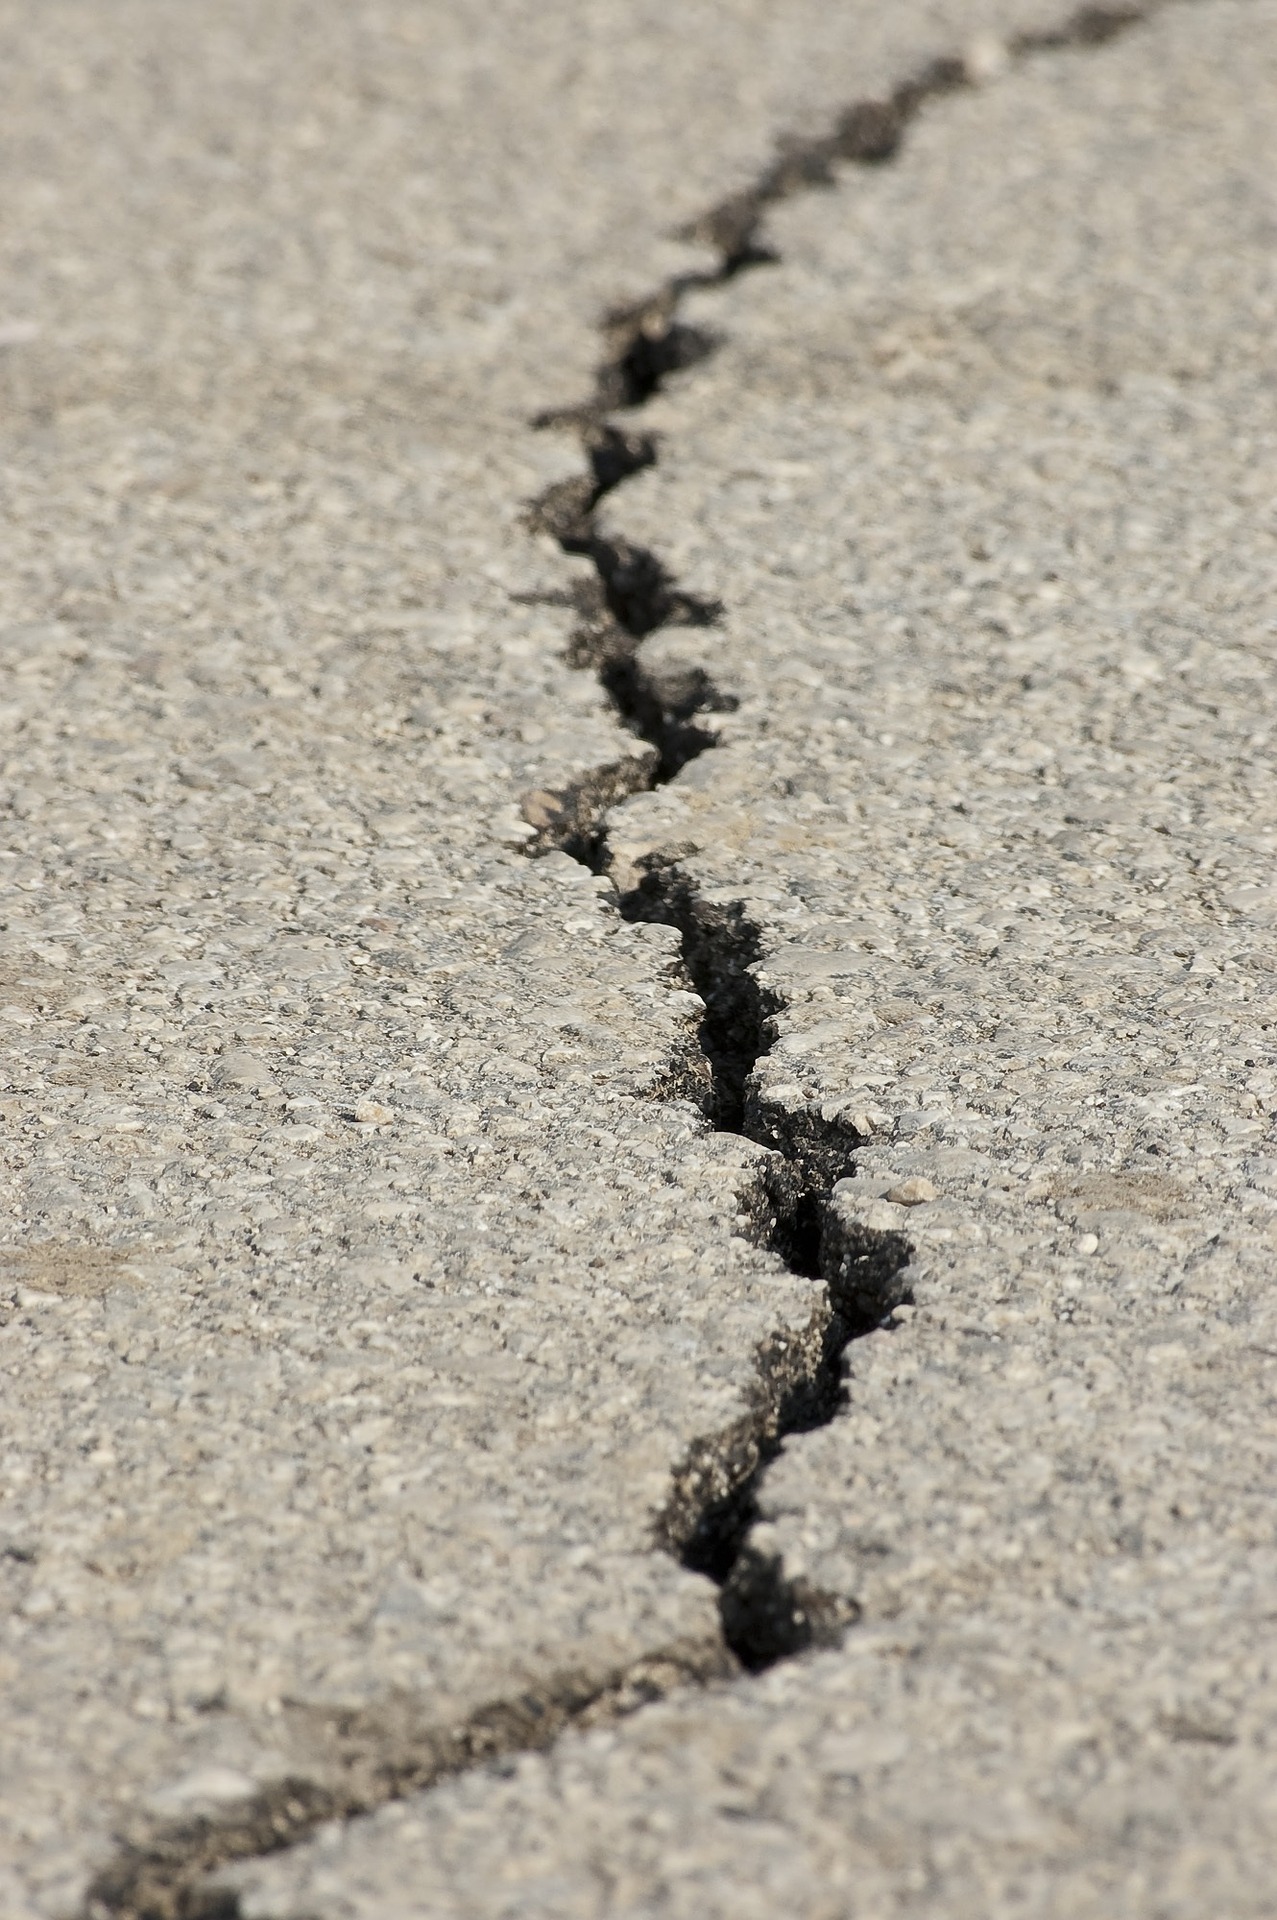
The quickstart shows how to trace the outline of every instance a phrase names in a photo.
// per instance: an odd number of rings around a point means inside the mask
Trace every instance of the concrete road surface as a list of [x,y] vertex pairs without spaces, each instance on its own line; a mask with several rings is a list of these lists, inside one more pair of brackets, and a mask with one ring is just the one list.
[[0,7],[3,486],[0,981],[4,1138],[0,1907],[18,1920],[404,1920],[410,1916],[1263,1916],[1277,1884],[1274,1472],[1274,719],[1277,223],[1277,5],[1258,0],[1066,11],[1043,3],[552,8],[61,1]]

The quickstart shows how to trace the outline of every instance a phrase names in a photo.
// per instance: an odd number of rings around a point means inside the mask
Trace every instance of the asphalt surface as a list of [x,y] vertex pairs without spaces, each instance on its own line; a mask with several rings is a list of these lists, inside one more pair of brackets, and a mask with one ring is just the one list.
[[[1273,267],[1277,11],[1265,0],[1199,0],[1130,26],[1075,18],[1057,49],[1016,39],[1063,21],[1049,6],[494,11],[152,4],[0,15],[6,81],[4,713],[5,1361],[4,1905],[22,1918],[238,1911],[247,1920],[506,1914],[1267,1914],[1274,1880],[1272,1106]],[[806,149],[753,198],[776,139],[893,93],[900,145],[868,168]],[[715,255],[712,207],[752,208],[774,264]]]

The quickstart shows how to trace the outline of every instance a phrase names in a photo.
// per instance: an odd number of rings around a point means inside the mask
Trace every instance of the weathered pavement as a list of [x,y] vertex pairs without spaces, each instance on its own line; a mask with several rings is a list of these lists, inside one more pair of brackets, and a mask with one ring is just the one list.
[[[1055,9],[657,10],[556,20],[401,9],[16,11],[5,19],[10,1619],[4,1652],[7,1912],[197,1912],[204,1870],[330,1819],[315,1841],[231,1871],[245,1916],[794,1911],[802,1914],[1271,1912],[1271,725],[1275,9],[1262,0],[1177,8],[1088,51],[1047,51],[1003,74],[1004,38],[1060,18]],[[682,302],[718,353],[616,420],[661,433],[658,460],[594,509],[597,565],[642,548],[721,623],[670,627],[619,676],[601,615],[568,657],[595,655],[621,695],[704,685],[716,746],[603,818],[603,801],[651,780],[655,754],[560,657],[572,617],[544,598],[591,574],[522,524],[525,502],[580,470],[571,435],[533,433],[537,406],[565,407],[590,388],[598,311],[712,262],[669,230],[745,185],[777,130],[881,94],[950,51],[987,85],[931,102],[891,165],[766,217],[782,262]],[[833,1344],[864,1324],[866,1269],[911,1304],[847,1355],[847,1403],[748,1487],[777,1423],[812,1425]],[[542,1745],[569,1720],[674,1693],[606,1731],[347,1817],[490,1754]],[[739,1678],[712,1583],[653,1537],[728,1576],[723,1618],[755,1664],[855,1621],[842,1646]],[[680,947],[709,1006],[720,1131],[702,1119],[706,1080]],[[528,860],[529,821],[566,853]]]

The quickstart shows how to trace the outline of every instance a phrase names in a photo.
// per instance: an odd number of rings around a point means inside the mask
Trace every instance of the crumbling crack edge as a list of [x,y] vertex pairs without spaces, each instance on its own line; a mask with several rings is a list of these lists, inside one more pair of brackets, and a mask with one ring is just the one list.
[[453,1728],[428,1721],[418,1701],[404,1698],[386,1710],[337,1712],[286,1703],[283,1716],[319,1763],[310,1772],[277,1777],[225,1816],[192,1815],[126,1839],[92,1884],[86,1906],[86,1920],[233,1920],[240,1906],[235,1888],[207,1877],[220,1868],[282,1850],[331,1820],[346,1820],[512,1753],[541,1751],[566,1728],[607,1724],[680,1687],[707,1684],[730,1673],[732,1662],[717,1642],[661,1648],[622,1668],[603,1673],[557,1672],[512,1698],[490,1701]]
[[755,971],[762,939],[741,904],[705,900],[684,868],[656,856],[640,862],[638,882],[619,898],[618,910],[629,921],[656,921],[678,930],[685,969],[705,1008],[700,1038],[710,1073],[702,1107],[713,1130],[739,1134],[765,1149],[739,1196],[741,1225],[748,1239],[778,1256],[788,1272],[813,1281],[811,1313],[803,1330],[777,1329],[758,1348],[745,1411],[724,1429],[694,1442],[672,1476],[671,1492],[654,1528],[657,1544],[718,1585],[723,1639],[744,1670],[754,1672],[815,1646],[834,1645],[856,1616],[855,1602],[790,1578],[777,1558],[758,1553],[750,1539],[761,1478],[789,1435],[828,1424],[843,1403],[842,1358],[850,1342],[890,1323],[893,1310],[911,1299],[906,1271],[913,1249],[902,1234],[870,1232],[839,1207],[835,1189],[862,1140],[851,1123],[772,1108],[754,1080],[754,1067],[773,1044],[783,1003],[761,986]]
[[[707,910],[688,873],[653,856],[619,906],[625,917],[678,926],[689,976],[704,990],[710,1089],[703,1102],[710,1126],[743,1134],[770,1151],[740,1199],[751,1237],[818,1284],[806,1327],[775,1332],[759,1347],[745,1411],[725,1429],[695,1441],[671,1476],[671,1492],[653,1527],[655,1544],[719,1584],[722,1641],[663,1649],[608,1675],[555,1674],[511,1700],[491,1701],[454,1729],[420,1722],[420,1703],[402,1702],[400,1715],[288,1708],[327,1759],[327,1773],[274,1780],[231,1816],[168,1822],[123,1839],[87,1893],[83,1920],[239,1920],[239,1894],[215,1870],[291,1847],[328,1820],[344,1820],[513,1753],[546,1750],[566,1731],[607,1723],[686,1686],[704,1686],[840,1640],[858,1615],[855,1600],[815,1589],[751,1543],[760,1480],[788,1436],[830,1422],[843,1402],[841,1360],[849,1342],[885,1325],[909,1296],[906,1272],[912,1250],[903,1235],[867,1230],[841,1214],[831,1190],[860,1141],[840,1122],[769,1110],[751,1077],[784,1008],[761,992],[754,970],[760,939],[741,908]],[[929,60],[887,95],[851,103],[822,134],[785,139],[758,179],[691,222],[678,236],[711,249],[713,265],[670,277],[645,299],[611,311],[601,324],[605,348],[592,393],[580,405],[537,416],[536,426],[574,429],[586,456],[585,472],[552,487],[528,508],[526,523],[593,568],[560,597],[580,614],[564,658],[595,674],[623,723],[648,749],[588,771],[568,788],[524,796],[529,855],[560,848],[601,874],[610,868],[606,815],[625,796],[667,783],[718,738],[703,716],[733,711],[738,702],[699,667],[662,675],[641,658],[642,641],[662,628],[714,626],[723,608],[682,590],[653,551],[600,531],[595,514],[608,495],[658,459],[657,442],[608,418],[640,409],[671,377],[711,355],[718,339],[682,319],[685,297],[779,260],[760,232],[768,208],[800,192],[836,185],[840,166],[878,166],[895,158],[910,123],[931,100],[980,85],[986,76],[961,54]],[[1171,0],[1135,0],[1135,4],[1083,5],[1055,27],[1016,34],[1001,48],[1008,66],[1042,53],[1100,46],[1155,17]],[[753,1036],[731,1047],[712,1031],[717,997],[747,1008]],[[676,1071],[648,1097],[695,1097],[695,1077]]]
[[[774,1040],[784,1005],[763,991],[755,972],[762,941],[742,902],[727,908],[701,900],[690,872],[655,849],[637,859],[638,880],[618,900],[624,918],[660,920],[680,931],[685,969],[707,1006],[701,1040],[712,1074],[706,1115],[714,1129],[742,1134],[773,1153],[741,1200],[755,1240],[780,1255],[791,1272],[821,1281],[825,1315],[819,1357],[809,1353],[801,1386],[764,1396],[773,1411],[764,1419],[753,1409],[724,1433],[698,1442],[674,1477],[676,1488],[656,1530],[662,1545],[719,1583],[723,1636],[750,1671],[840,1636],[855,1603],[800,1588],[750,1544],[760,1478],[788,1434],[830,1421],[838,1411],[841,1356],[850,1342],[882,1325],[909,1296],[900,1276],[912,1252],[902,1237],[850,1226],[833,1202],[833,1189],[862,1141],[846,1122],[768,1106],[753,1069]],[[1151,18],[1168,0],[1121,0],[1114,5],[1083,5],[1058,25],[926,62],[885,96],[854,101],[820,133],[782,140],[775,158],[748,187],[712,207],[678,236],[710,248],[713,264],[669,277],[647,298],[608,313],[601,324],[605,350],[591,394],[577,406],[539,415],[534,425],[575,429],[585,456],[584,472],[548,488],[530,507],[527,522],[594,569],[564,597],[582,615],[563,655],[570,666],[594,670],[623,724],[647,743],[647,755],[635,757],[632,791],[665,785],[719,738],[701,716],[738,704],[703,668],[660,669],[644,657],[643,640],[666,627],[714,625],[723,608],[685,592],[656,553],[598,525],[598,510],[628,479],[658,464],[658,442],[611,417],[638,413],[668,380],[713,353],[718,337],[684,321],[687,295],[727,284],[746,271],[779,260],[761,232],[767,209],[801,192],[836,185],[840,166],[880,166],[896,157],[910,124],[935,98],[978,87],[996,73],[1042,53],[1101,46]],[[612,871],[607,804],[594,808],[589,774],[565,790],[524,796],[530,853],[563,850],[601,875]],[[771,1382],[775,1357],[766,1342],[757,1359],[756,1382]]]
[[[586,459],[583,472],[551,485],[526,510],[529,528],[551,535],[565,554],[589,561],[592,571],[549,599],[576,606],[580,617],[563,657],[571,667],[593,669],[622,723],[652,750],[607,773],[625,778],[631,792],[667,783],[692,759],[717,743],[717,729],[705,716],[733,711],[738,701],[703,666],[662,670],[643,658],[642,641],[662,628],[714,626],[723,606],[683,589],[653,550],[599,528],[598,510],[627,480],[659,462],[657,438],[617,422],[615,414],[634,416],[676,375],[712,355],[720,338],[682,317],[688,295],[724,286],[751,269],[780,262],[762,231],[768,209],[800,193],[837,186],[842,168],[880,166],[896,158],[911,124],[931,102],[950,94],[977,89],[995,74],[1045,53],[1101,47],[1158,14],[1171,0],[1115,0],[1114,4],[1082,5],[1055,27],[1026,30],[1002,42],[927,60],[887,94],[854,101],[818,133],[785,137],[755,180],[681,228],[676,237],[709,249],[711,264],[670,275],[647,296],[605,313],[600,329],[605,349],[590,394],[578,404],[535,415],[533,426],[574,430]],[[557,792],[539,790],[524,799],[524,818],[533,830],[528,852],[559,848],[598,867],[601,820],[615,800],[594,772]]]

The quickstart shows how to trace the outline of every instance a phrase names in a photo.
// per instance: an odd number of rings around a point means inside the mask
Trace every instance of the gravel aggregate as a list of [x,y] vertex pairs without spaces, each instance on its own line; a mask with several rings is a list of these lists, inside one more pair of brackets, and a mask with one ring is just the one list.
[[638,650],[660,672],[701,663],[737,705],[714,716],[717,745],[607,814],[594,863],[654,919],[736,912],[770,1021],[745,1091],[745,1127],[777,1141],[831,1133],[860,1143],[829,1204],[846,1228],[908,1237],[907,1301],[845,1356],[845,1404],[828,1423],[790,1437],[759,1483],[750,1551],[856,1611],[843,1645],[648,1707],[628,1720],[449,1783],[237,1874],[244,1920],[398,1920],[409,1915],[1141,1916],[1271,1914],[1277,1855],[1273,1656],[1274,1229],[1273,542],[1277,10],[1265,0],[1165,8],[1103,51],[1062,51],[1010,70],[986,48],[986,85],[931,105],[895,163],[767,214],[780,265],[687,297],[683,316],[722,338],[715,357],[670,379],[642,412],[660,455],[598,506],[598,537],[656,553],[680,591],[723,603],[717,631],[668,627]]

